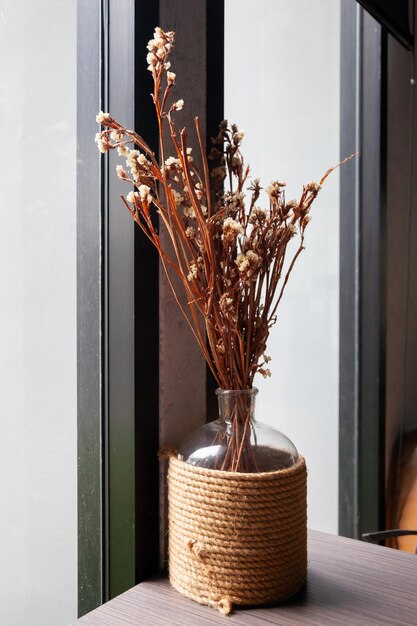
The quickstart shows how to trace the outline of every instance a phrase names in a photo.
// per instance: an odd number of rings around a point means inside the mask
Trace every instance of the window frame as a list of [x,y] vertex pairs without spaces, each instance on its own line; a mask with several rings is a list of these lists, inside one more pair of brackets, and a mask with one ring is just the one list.
[[104,351],[102,335],[103,315],[103,276],[102,253],[103,247],[101,187],[104,167],[92,138],[97,130],[94,114],[102,100],[102,76],[101,72],[102,38],[101,29],[102,9],[100,0],[86,3],[78,0],[77,5],[77,425],[78,459],[78,611],[80,616],[104,602],[102,578],[104,565],[102,544],[103,530],[103,492],[102,456],[103,436],[102,428],[103,412],[102,382],[103,378],[102,360]]
[[[195,32],[205,33],[205,70],[193,87],[193,95],[202,99],[207,138],[213,135],[223,112],[223,68],[224,52],[224,0],[199,0],[199,10],[190,16],[188,1],[152,0],[141,4],[131,0],[78,0],[77,23],[78,34],[77,119],[78,148],[77,187],[78,460],[79,548],[79,615],[83,614],[159,570],[159,515],[164,513],[164,494],[159,501],[160,474],[156,454],[160,439],[160,416],[172,420],[167,398],[160,400],[161,367],[176,356],[160,346],[160,273],[157,256],[120,205],[120,186],[114,174],[113,156],[100,157],[92,138],[98,129],[94,118],[99,109],[108,110],[134,128],[148,128],[151,146],[157,142],[150,99],[143,98],[143,86],[148,78],[142,55],[155,25],[169,15],[173,25],[187,21],[187,34],[191,42]],[[384,469],[381,442],[384,420],[384,321],[383,296],[384,274],[383,236],[384,232],[383,191],[384,120],[385,40],[379,26],[352,3],[342,3],[341,156],[360,150],[362,156],[341,170],[340,345],[340,477],[339,500],[340,533],[352,536],[380,529]],[[210,405],[213,384],[208,377],[204,389],[204,415],[213,416],[217,407]],[[178,55],[175,60],[177,75],[187,75],[187,59]],[[365,251],[372,256],[372,264],[364,264]],[[188,371],[188,386],[192,389],[192,371]],[[184,345],[193,340],[183,336]]]
[[365,532],[381,530],[384,524],[384,475],[385,381],[385,276],[385,203],[384,176],[386,143],[386,34],[379,24],[356,3],[341,3],[341,159],[354,152],[358,154],[352,166],[342,168],[340,174],[340,325],[339,386],[339,531],[341,535],[358,538]]
[[[78,0],[78,194],[77,198],[78,244],[78,388],[79,616],[87,612],[137,583],[157,573],[160,567],[160,512],[164,512],[165,494],[159,495],[160,470],[157,455],[160,438],[160,415],[171,424],[182,409],[183,397],[170,398],[159,391],[171,383],[163,378],[176,355],[160,341],[159,320],[164,318],[160,300],[161,277],[157,253],[124,210],[119,196],[127,191],[114,174],[116,154],[99,155],[93,140],[98,128],[94,118],[99,110],[109,111],[128,126],[146,130],[146,140],[157,153],[157,128],[151,99],[146,97],[144,85],[152,86],[144,59],[146,44],[158,24],[166,28],[182,28],[182,38],[196,48],[205,71],[198,71],[188,101],[190,121],[195,110],[199,110],[208,136],[214,135],[223,111],[223,64],[224,0],[199,0],[191,14],[188,1],[152,0],[138,4],[133,0],[95,0],[89,3]],[[199,367],[191,362],[181,370],[187,379],[184,386],[193,403],[189,390],[201,386],[200,398],[194,403],[200,419],[205,419],[205,365],[202,355],[198,353]],[[187,58],[179,54],[175,58],[175,71],[187,81]],[[183,350],[193,350],[193,337],[187,332],[180,331]],[[171,320],[179,329],[184,326],[180,311],[170,312]],[[214,96],[211,108],[207,106],[208,87]],[[201,32],[203,45],[194,36]]]

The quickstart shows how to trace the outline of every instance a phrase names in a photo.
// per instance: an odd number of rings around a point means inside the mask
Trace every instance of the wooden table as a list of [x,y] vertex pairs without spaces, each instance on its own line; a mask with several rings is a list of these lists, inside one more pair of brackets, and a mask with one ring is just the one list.
[[306,588],[290,601],[276,607],[249,609],[236,609],[230,617],[225,617],[212,608],[202,606],[179,595],[164,579],[146,582],[140,584],[76,621],[73,626],[206,626],[213,624],[263,626],[271,625],[290,626],[369,626],[395,625],[400,626],[417,626],[417,556],[382,547],[311,531],[309,535],[309,557],[308,580]]

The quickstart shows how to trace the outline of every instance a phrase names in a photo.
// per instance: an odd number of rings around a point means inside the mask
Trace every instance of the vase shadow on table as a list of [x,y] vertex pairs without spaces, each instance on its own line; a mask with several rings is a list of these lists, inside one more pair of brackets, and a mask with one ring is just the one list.
[[301,589],[295,594],[286,600],[278,602],[274,601],[262,603],[261,605],[238,605],[234,606],[233,613],[237,613],[241,611],[246,611],[264,609],[275,609],[280,607],[301,606],[306,603],[307,591],[307,583],[305,583]]
[[236,607],[236,611],[247,611],[261,608],[266,609],[274,609],[281,608],[283,611],[292,607],[303,608],[301,607],[311,608],[312,604],[325,608],[351,611],[352,606],[369,610],[370,606],[369,598],[366,594],[351,589],[347,589],[346,585],[317,570],[312,570],[308,572],[307,581],[303,587],[294,595],[290,598],[279,603],[274,602],[266,603],[261,606],[249,605],[243,605]]

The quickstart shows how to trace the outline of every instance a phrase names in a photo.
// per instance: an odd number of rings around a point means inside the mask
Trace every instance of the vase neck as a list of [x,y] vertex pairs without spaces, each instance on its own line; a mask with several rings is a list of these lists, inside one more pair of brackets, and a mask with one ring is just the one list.
[[246,390],[229,390],[217,389],[216,394],[218,398],[219,410],[219,419],[227,423],[237,422],[244,423],[248,420],[252,422],[255,420],[255,399],[259,389],[253,388]]

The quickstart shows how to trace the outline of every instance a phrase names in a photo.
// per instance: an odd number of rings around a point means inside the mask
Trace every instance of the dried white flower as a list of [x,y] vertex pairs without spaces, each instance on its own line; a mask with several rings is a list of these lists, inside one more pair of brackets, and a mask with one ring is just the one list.
[[172,85],[175,81],[176,77],[176,74],[173,72],[168,71],[167,74],[167,79],[168,85]]
[[184,100],[182,99],[180,99],[173,105],[176,110],[179,111],[183,109],[184,104]]
[[111,138],[114,142],[118,142],[121,141],[123,138],[123,133],[117,130],[115,130],[114,129],[110,132],[110,136]]
[[204,189],[201,183],[199,182],[198,182],[195,187],[196,196],[200,201],[204,195]]
[[131,151],[130,149],[126,159],[126,163],[129,167],[133,167],[136,166],[138,157],[140,156],[140,152],[138,150],[132,149]]
[[266,218],[267,217],[267,213],[266,209],[259,207],[254,207],[252,210],[249,220],[249,222],[253,224],[257,222],[258,222],[262,223]]
[[153,67],[156,63],[157,62],[157,58],[153,52],[149,52],[147,55],[146,60],[149,66]]
[[246,254],[247,258],[250,260],[251,264],[256,264],[259,262],[259,258],[258,254],[257,254],[251,250],[248,250]]
[[135,200],[139,198],[139,196],[138,192],[131,191],[127,194],[126,199],[127,201],[133,204],[135,204]]
[[145,155],[138,150],[129,150],[126,156],[126,163],[130,169],[135,181],[138,181],[140,173],[142,169],[142,174],[148,170],[149,163]]
[[187,237],[191,239],[191,238],[195,238],[196,234],[196,231],[194,227],[187,227],[186,231],[185,232]]
[[145,200],[149,202],[151,199],[149,186],[143,184],[141,185],[140,185],[138,189],[140,197],[141,200],[144,201],[146,201]]
[[172,194],[176,205],[179,205],[184,202],[185,199],[184,196],[177,192],[176,190],[172,189]]
[[240,253],[237,257],[235,261],[236,266],[237,265],[239,272],[243,273],[244,272],[249,268],[249,261],[246,255],[247,254]]
[[195,217],[195,213],[193,207],[189,206],[185,206],[183,209],[183,213],[185,218],[190,219],[194,219]]
[[95,141],[97,144],[98,148],[101,153],[105,153],[110,149],[110,145],[106,134],[102,133],[97,133],[95,136]]
[[243,206],[244,202],[244,193],[236,191],[232,195],[230,192],[225,194],[224,200],[227,211],[230,214],[235,215],[239,209]]
[[255,279],[259,268],[260,263],[260,259],[259,255],[252,250],[249,250],[245,253],[240,253],[237,257],[235,261],[242,279],[248,282]]
[[190,267],[190,271],[187,277],[187,280],[190,282],[197,277],[197,266],[193,263],[191,263]]
[[238,234],[243,235],[244,231],[243,227],[240,222],[238,222],[232,218],[228,217],[223,222],[221,239],[226,242],[234,242]]
[[98,140],[97,143],[99,151],[104,154],[105,153],[109,150],[109,145],[101,140]]
[[172,156],[170,156],[165,160],[165,164],[168,169],[169,169],[172,167],[179,167],[180,165],[181,164],[179,159]]
[[123,167],[122,165],[117,165],[116,168],[118,179],[119,177],[122,181],[123,180],[128,178],[128,175],[126,171]]
[[278,196],[282,191],[282,189],[286,186],[286,182],[277,181],[273,181],[271,184],[266,187],[266,191],[269,196]]
[[236,144],[240,143],[243,139],[245,134],[243,130],[239,129],[237,131],[233,133],[233,140]]
[[317,183],[313,181],[304,185],[304,190],[309,191],[311,191],[317,193],[321,188],[321,186]]
[[101,111],[97,114],[96,119],[97,123],[102,124],[107,124],[108,120],[110,119],[110,115],[109,113],[105,113],[102,111]]

